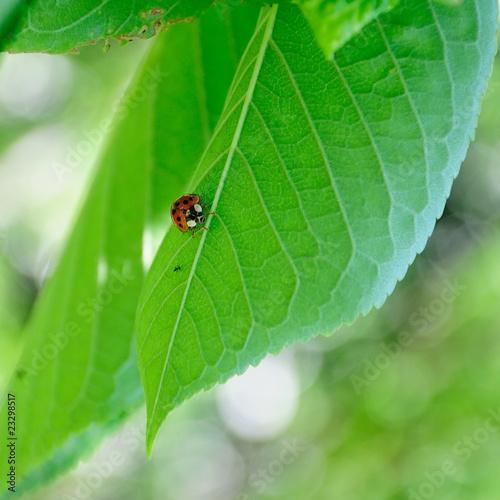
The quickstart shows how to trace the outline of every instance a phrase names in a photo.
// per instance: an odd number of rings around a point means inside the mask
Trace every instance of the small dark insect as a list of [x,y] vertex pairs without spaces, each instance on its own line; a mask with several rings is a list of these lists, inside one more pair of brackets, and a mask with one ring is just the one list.
[[181,270],[182,266],[177,266],[174,268],[174,272],[176,272],[180,270]]

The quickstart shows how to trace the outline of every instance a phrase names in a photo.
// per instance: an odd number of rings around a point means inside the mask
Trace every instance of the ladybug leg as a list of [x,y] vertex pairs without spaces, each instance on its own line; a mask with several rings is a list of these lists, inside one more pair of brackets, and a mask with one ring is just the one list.
[[209,216],[210,215],[218,215],[217,212],[211,212],[207,206],[206,205],[202,205],[202,208],[207,210]]
[[209,231],[209,228],[208,228],[204,226],[201,226],[196,229],[193,229],[192,232],[192,237],[193,239],[196,233],[198,231],[196,230],[203,229],[207,231]]

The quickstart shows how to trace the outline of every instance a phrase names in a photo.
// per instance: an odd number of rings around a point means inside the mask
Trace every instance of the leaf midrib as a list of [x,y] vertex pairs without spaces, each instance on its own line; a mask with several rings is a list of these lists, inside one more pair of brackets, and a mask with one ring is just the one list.
[[[239,119],[235,130],[229,151],[211,207],[212,212],[216,210],[229,170],[234,155],[239,141],[244,124],[246,120],[260,71],[264,58],[273,30],[278,7],[275,3],[270,9],[266,19],[267,24],[259,50]],[[151,453],[153,436],[151,436],[151,428],[153,424],[156,411],[162,386],[173,345],[190,288],[191,283],[195,274],[195,270],[203,248],[207,233],[206,230],[202,235],[187,281],[185,290],[179,306],[179,311],[176,318],[168,348],[165,361],[157,391],[147,430],[148,440],[147,448],[149,456]],[[209,229],[213,214],[207,217],[206,227]]]

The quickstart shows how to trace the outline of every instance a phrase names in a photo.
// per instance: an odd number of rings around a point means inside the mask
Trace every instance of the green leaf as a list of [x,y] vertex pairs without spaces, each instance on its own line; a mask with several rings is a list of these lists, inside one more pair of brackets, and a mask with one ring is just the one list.
[[399,0],[296,0],[315,33],[317,41],[325,56],[329,57],[355,35],[368,23],[381,13],[390,10],[397,4]]
[[432,0],[435,1],[437,3],[443,4],[448,6],[455,7],[462,5],[463,1],[464,0]]
[[424,0],[407,0],[365,27],[363,32],[337,52],[333,61],[325,60],[306,21],[296,7],[283,4],[264,9],[258,27],[236,74],[220,122],[187,191],[201,193],[207,206],[218,215],[208,216],[207,228],[192,238],[171,227],[164,239],[144,286],[138,316],[137,350],[148,410],[147,444],[149,452],[163,420],[172,409],[197,392],[225,380],[293,342],[305,341],[320,333],[327,334],[383,303],[426,243],[442,210],[475,128],[480,104],[496,48],[496,0],[469,0],[459,9],[449,9]]
[[[174,197],[192,174],[211,135],[242,52],[253,31],[258,11],[246,7],[237,10],[221,21],[214,11],[207,12],[198,23],[181,23],[157,40],[122,99],[115,113],[114,126],[105,149],[98,162],[96,176],[57,268],[42,292],[25,333],[29,340],[18,366],[21,377],[14,376],[7,389],[16,395],[18,408],[18,457],[17,472],[19,492],[29,490],[51,479],[93,448],[100,439],[123,422],[144,401],[132,337],[139,294],[143,284],[143,239],[152,253],[149,233],[145,238],[144,229],[147,220],[166,220],[165,201]],[[2,446],[0,460],[6,464],[5,450]],[[3,406],[0,419],[7,421]],[[215,57],[219,50],[223,57]]]
[[26,4],[25,0],[3,0],[0,6],[0,51],[3,51],[5,44],[13,37],[12,29],[18,21],[23,8]]
[[2,247],[5,243],[2,232],[0,230],[0,344],[0,366],[3,368],[0,371],[0,394],[4,394],[10,374],[15,366],[24,338],[20,335],[21,327],[25,315],[26,303],[20,297],[24,297],[19,275],[15,272],[11,265],[5,258],[2,252]]
[[[17,369],[23,376],[14,376],[7,391],[16,395],[18,437],[17,456],[18,489],[33,487],[30,468],[43,466],[43,461],[50,459],[72,434],[78,435],[94,422],[101,423],[117,419],[123,410],[136,408],[142,400],[138,386],[138,376],[132,340],[134,309],[143,282],[142,237],[149,173],[148,168],[138,168],[132,159],[141,155],[143,144],[136,136],[136,141],[124,140],[132,134],[131,121],[123,122],[115,137],[126,145],[112,148],[103,157],[91,190],[55,272],[38,300],[25,333],[28,340]],[[135,186],[134,203],[130,203],[130,185]],[[144,111],[137,108],[130,115],[137,119]]]
[[79,45],[98,42],[97,40],[114,38],[124,42],[140,38],[149,38],[173,24],[182,21],[192,21],[212,4],[212,0],[160,0],[153,2],[144,0],[137,2],[125,2],[121,0],[81,0],[77,2],[61,2],[57,0],[33,0],[24,11],[23,15],[17,24],[4,48],[12,52],[42,52],[53,53],[74,52]]

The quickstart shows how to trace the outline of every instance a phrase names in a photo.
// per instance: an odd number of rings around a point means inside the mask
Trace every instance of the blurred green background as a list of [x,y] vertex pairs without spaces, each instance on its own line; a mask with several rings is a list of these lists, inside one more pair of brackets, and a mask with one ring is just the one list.
[[[142,499],[146,500],[355,499],[498,499],[500,490],[500,312],[500,61],[498,57],[484,102],[477,133],[445,211],[427,247],[383,307],[328,337],[288,349],[207,394],[199,395],[172,413],[159,435],[150,462],[145,457],[143,410],[122,431],[106,440],[94,455],[85,457],[74,471],[30,497],[38,499]],[[107,54],[98,47],[84,47],[79,56],[4,55],[0,72],[0,367],[0,387],[4,390],[23,344],[21,328],[82,201],[98,145],[63,170],[74,146],[111,112],[148,42],[113,47]]]

